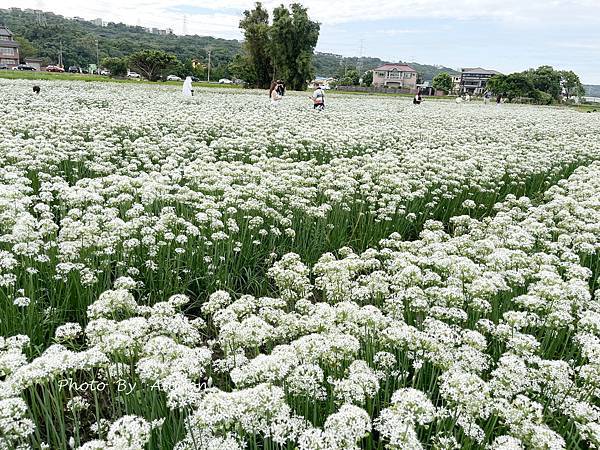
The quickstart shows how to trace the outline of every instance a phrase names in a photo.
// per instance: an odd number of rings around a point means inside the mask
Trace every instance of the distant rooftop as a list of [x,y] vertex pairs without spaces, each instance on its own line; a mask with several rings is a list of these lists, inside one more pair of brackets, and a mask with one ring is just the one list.
[[407,72],[416,72],[416,70],[410,66],[405,64],[385,64],[373,70],[389,71],[394,69],[398,71]]
[[7,36],[12,37],[13,35],[8,28],[4,26],[0,26],[0,36]]
[[466,68],[462,69],[462,73],[475,74],[482,74],[497,75],[501,75],[501,73],[497,71],[493,70],[490,70],[479,67],[475,68]]
[[0,47],[7,48],[19,48],[19,46],[18,42],[10,40],[0,40]]

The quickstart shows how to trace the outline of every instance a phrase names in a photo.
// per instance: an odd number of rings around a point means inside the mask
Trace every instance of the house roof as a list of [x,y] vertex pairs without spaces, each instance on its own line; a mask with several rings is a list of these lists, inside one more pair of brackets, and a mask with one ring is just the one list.
[[476,67],[478,68],[466,68],[462,70],[462,73],[475,74],[483,74],[496,75],[500,75],[501,73],[497,71],[493,70],[484,69],[480,67]]
[[0,47],[7,48],[7,47],[12,48],[19,48],[19,46],[18,42],[14,41],[12,41],[0,40]]
[[385,64],[373,70],[390,71],[396,69],[394,70],[405,72],[416,72],[416,70],[410,66],[405,64]]
[[0,36],[7,36],[12,37],[13,34],[11,33],[9,29],[4,26],[0,26]]

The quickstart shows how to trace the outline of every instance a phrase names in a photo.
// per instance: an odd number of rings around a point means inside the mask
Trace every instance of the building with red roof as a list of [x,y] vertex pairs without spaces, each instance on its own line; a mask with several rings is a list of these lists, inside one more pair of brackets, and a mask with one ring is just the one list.
[[398,63],[400,64],[385,64],[373,70],[373,85],[377,87],[388,87],[410,89],[416,89],[418,75],[416,70],[412,67],[406,64]]

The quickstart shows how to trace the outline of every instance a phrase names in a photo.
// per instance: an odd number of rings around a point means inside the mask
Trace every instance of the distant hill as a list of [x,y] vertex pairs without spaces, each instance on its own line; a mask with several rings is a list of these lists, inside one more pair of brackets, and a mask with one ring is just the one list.
[[[65,66],[75,65],[83,67],[96,62],[96,41],[100,60],[109,56],[124,56],[142,49],[159,49],[175,54],[182,62],[196,58],[206,62],[208,48],[212,51],[211,58],[215,78],[227,75],[227,65],[241,50],[241,42],[237,40],[230,40],[194,35],[180,36],[173,34],[160,35],[151,33],[142,27],[109,22],[106,26],[97,25],[89,21],[72,19],[49,12],[38,13],[30,9],[9,8],[0,10],[0,25],[5,25],[20,39],[27,56],[37,56],[42,58],[46,64],[56,64],[61,47],[63,52],[63,61]],[[364,71],[378,67],[386,62],[378,58],[366,57],[344,57],[340,55],[316,52],[314,62],[317,76],[330,77],[343,74],[346,68],[357,68]],[[410,62],[424,80],[431,80],[437,73],[444,71],[454,75],[455,70],[449,68]]]
[[[345,57],[336,54],[316,52],[314,63],[317,76],[329,77],[339,75],[343,75],[344,71],[349,68],[356,68],[363,71],[370,70],[390,62],[379,59],[381,58],[365,57]],[[439,72],[446,72],[452,75],[460,73],[454,69],[446,67],[422,64],[413,62],[401,61],[414,67],[424,80],[432,80]]]
[[214,66],[225,65],[240,51],[241,45],[240,41],[220,39],[207,36],[178,36],[173,34],[159,35],[151,33],[141,27],[127,25],[120,23],[109,23],[105,26],[96,25],[89,21],[69,19],[46,11],[40,15],[31,10],[12,9],[0,9],[0,23],[8,27],[15,35],[27,39],[35,49],[36,56],[42,57],[46,63],[57,63],[62,41],[63,59],[65,66],[74,65],[85,67],[89,64],[96,62],[96,41],[97,39],[100,59],[109,56],[123,56],[142,49],[159,49],[175,54],[181,61],[196,58],[203,60],[207,57],[207,48],[212,50],[211,58]]
[[587,95],[593,97],[600,97],[600,85],[584,85],[585,90]]

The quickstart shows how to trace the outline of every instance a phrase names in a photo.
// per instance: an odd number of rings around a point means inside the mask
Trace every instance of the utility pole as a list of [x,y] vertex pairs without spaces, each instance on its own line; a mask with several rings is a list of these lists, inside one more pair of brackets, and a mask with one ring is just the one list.
[[96,44],[96,51],[97,61],[96,70],[99,75],[100,71],[99,56],[99,50],[98,41],[97,38],[95,42]]
[[62,68],[64,68],[63,61],[63,56],[62,43],[62,39],[60,42],[60,48],[59,55],[58,66]]
[[362,77],[362,71],[363,63],[362,65],[363,59],[364,43],[364,39],[360,39],[360,45],[359,58],[358,62],[357,67],[359,73],[359,77]]
[[209,49],[207,50],[208,56],[208,60],[207,77],[207,82],[210,82],[210,78],[211,62],[211,50]]

